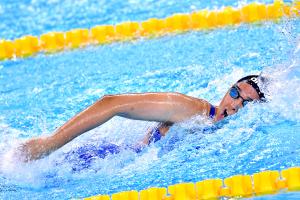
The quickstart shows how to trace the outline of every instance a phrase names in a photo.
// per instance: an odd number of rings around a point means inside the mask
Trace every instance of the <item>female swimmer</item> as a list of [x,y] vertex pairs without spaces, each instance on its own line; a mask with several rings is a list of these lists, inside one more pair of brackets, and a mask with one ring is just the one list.
[[53,135],[45,137],[34,138],[21,145],[18,149],[18,154],[20,154],[22,160],[27,161],[39,159],[58,149],[80,135],[106,122],[115,116],[120,116],[131,119],[161,122],[155,130],[151,130],[142,142],[146,145],[152,141],[156,141],[166,134],[172,124],[183,121],[197,115],[203,115],[209,117],[215,122],[219,121],[228,116],[236,113],[241,108],[245,106],[248,102],[255,101],[261,101],[265,98],[263,93],[258,86],[258,81],[262,78],[257,75],[250,75],[239,80],[230,88],[221,101],[219,105],[215,107],[208,102],[204,100],[178,93],[149,93],[131,94],[109,95],[104,96],[92,105],[81,112],[69,120],[64,125],[57,129]]

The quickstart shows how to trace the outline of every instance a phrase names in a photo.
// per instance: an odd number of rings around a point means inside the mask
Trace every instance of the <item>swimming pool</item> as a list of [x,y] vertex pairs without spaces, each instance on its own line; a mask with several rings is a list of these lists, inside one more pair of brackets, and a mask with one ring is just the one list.
[[[217,129],[203,134],[202,130],[209,125],[196,122],[203,119],[196,119],[174,126],[166,137],[138,154],[128,151],[102,159],[96,159],[89,168],[78,172],[72,170],[80,161],[75,159],[71,162],[64,160],[66,154],[74,149],[107,141],[117,144],[131,144],[142,137],[153,123],[140,122],[115,118],[103,126],[81,136],[47,158],[25,165],[15,165],[5,157],[1,159],[2,165],[0,173],[0,199],[13,199],[17,198],[32,199],[41,199],[49,197],[53,199],[67,199],[102,194],[109,194],[130,189],[139,190],[154,186],[165,186],[181,182],[197,181],[210,178],[223,178],[238,174],[250,174],[267,169],[278,170],[293,166],[299,166],[299,119],[299,90],[297,86],[300,80],[299,67],[299,20],[285,20],[280,23],[266,23],[262,26],[244,25],[237,28],[224,28],[212,31],[194,32],[148,40],[141,39],[133,42],[119,43],[69,51],[51,55],[38,55],[34,57],[12,61],[0,62],[0,131],[0,156],[17,142],[36,136],[49,134],[72,116],[105,94],[156,91],[175,91],[206,99],[216,105],[230,85],[245,74],[262,72],[279,81],[270,88],[271,103],[257,105],[251,104],[234,116],[217,125]],[[26,1],[19,3],[1,2],[0,12],[7,14],[1,15],[2,37],[12,39],[27,34],[39,35],[44,32],[56,30],[63,31],[79,27],[88,28],[97,24],[116,23],[128,20],[143,20],[153,17],[164,17],[176,12],[188,12],[194,9],[220,7],[224,5],[238,5],[233,1],[219,1],[214,3],[193,1],[179,4],[175,1],[149,2],[135,1],[93,2],[84,1],[80,3],[64,2],[61,10],[62,3],[57,1]],[[298,193],[289,193],[257,199],[273,199],[300,198]],[[21,20],[14,27],[8,28],[17,17]],[[171,142],[176,139],[176,143]]]

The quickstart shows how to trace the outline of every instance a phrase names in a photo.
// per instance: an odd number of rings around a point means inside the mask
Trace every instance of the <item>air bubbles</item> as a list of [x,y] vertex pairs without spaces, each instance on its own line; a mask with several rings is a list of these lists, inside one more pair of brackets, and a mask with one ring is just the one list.
[[267,68],[263,71],[262,76],[268,80],[266,84],[262,85],[262,90],[266,93],[268,101],[269,101],[268,106],[271,111],[277,113],[285,117],[289,120],[293,120],[300,121],[300,112],[299,108],[300,102],[300,90],[299,86],[300,82],[300,63],[296,62],[290,65],[283,64],[273,67]]

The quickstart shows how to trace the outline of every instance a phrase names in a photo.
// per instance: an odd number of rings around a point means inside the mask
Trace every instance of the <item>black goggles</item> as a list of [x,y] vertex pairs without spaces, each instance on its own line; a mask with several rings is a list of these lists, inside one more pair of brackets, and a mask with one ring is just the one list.
[[243,98],[240,94],[240,92],[239,88],[235,85],[231,87],[229,91],[230,98],[231,96],[234,100],[235,99],[241,98],[242,99],[242,103],[243,107],[247,105],[247,103],[253,101],[252,99],[248,99],[248,100]]

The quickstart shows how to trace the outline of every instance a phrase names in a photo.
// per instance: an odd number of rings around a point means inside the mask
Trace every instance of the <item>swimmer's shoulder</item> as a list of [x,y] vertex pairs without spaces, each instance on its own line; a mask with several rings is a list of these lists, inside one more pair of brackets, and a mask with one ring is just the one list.
[[172,102],[175,106],[177,111],[181,113],[181,115],[175,114],[178,115],[180,119],[183,118],[190,117],[196,115],[203,115],[210,116],[210,113],[212,105],[207,101],[204,99],[191,96],[182,93],[176,92],[167,92],[163,93],[160,93],[167,98],[169,102]]
[[201,108],[198,108],[204,112],[203,114],[206,114],[208,117],[210,114],[212,109],[216,109],[215,108],[212,104],[207,101],[206,100],[197,98],[198,103],[199,103]]
[[216,108],[213,105],[206,100],[201,98],[194,97],[179,93],[177,94],[180,95],[185,98],[189,99],[190,103],[190,104],[193,108],[195,110],[200,114],[204,114],[208,116],[209,116],[210,113],[212,108]]

